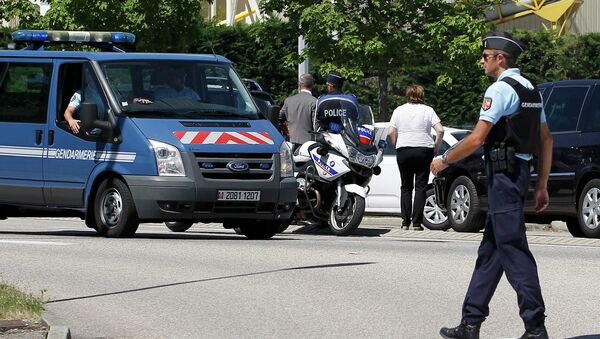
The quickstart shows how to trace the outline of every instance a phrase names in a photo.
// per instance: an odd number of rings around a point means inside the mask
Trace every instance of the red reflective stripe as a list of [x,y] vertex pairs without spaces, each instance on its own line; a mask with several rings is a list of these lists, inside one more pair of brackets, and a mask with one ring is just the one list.
[[262,139],[255,136],[255,133],[249,132],[239,132],[239,134],[240,134],[254,141],[255,141],[260,144],[266,144],[266,142]]
[[232,141],[236,144],[248,144],[245,141],[229,134],[228,132],[223,132],[223,134],[216,140],[215,144],[226,144],[230,141]]
[[202,144],[206,138],[207,138],[210,133],[211,132],[197,132],[197,134],[190,143],[191,144]]
[[176,131],[172,133],[176,136],[176,139],[177,137],[180,141],[182,139],[186,132],[184,131]]
[[273,140],[269,133],[267,132],[256,132],[265,137],[271,141],[273,141]]

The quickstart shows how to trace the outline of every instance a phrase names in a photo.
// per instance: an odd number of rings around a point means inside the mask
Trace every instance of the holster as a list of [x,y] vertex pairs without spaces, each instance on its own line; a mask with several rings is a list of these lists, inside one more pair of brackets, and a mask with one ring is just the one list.
[[488,150],[485,158],[486,160],[486,166],[489,172],[494,173],[502,173],[513,174],[516,170],[516,163],[515,148],[511,146],[507,146],[503,144],[501,144],[496,147],[492,147]]

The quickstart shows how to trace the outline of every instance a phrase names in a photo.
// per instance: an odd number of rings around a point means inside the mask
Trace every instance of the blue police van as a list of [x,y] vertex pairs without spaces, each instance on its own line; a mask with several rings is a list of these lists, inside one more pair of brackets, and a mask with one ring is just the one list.
[[[237,228],[248,238],[267,239],[288,226],[296,201],[297,189],[290,150],[279,132],[259,109],[227,58],[216,55],[168,54],[158,53],[127,53],[122,50],[135,42],[134,34],[115,32],[21,31],[12,33],[13,41],[27,45],[21,50],[0,50],[0,219],[15,216],[80,216],[87,226],[108,237],[132,237],[141,222],[165,222],[172,231],[185,231],[195,222],[220,222],[227,228]],[[95,46],[100,52],[52,51],[49,45],[74,43]]]

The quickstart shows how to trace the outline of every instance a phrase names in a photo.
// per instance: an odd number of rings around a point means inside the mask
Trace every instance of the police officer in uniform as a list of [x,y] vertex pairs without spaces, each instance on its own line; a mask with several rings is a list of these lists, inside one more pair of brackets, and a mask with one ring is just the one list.
[[552,138],[547,123],[538,89],[522,76],[514,62],[524,49],[523,44],[504,32],[495,32],[486,35],[483,40],[483,53],[480,62],[483,66],[486,74],[496,80],[486,91],[481,110],[479,121],[470,135],[431,164],[431,170],[435,175],[450,164],[462,159],[484,145],[488,185],[488,196],[489,208],[484,232],[473,274],[462,308],[462,321],[456,328],[441,328],[440,333],[443,338],[478,338],[481,324],[489,314],[489,303],[503,273],[517,294],[520,315],[525,325],[525,332],[520,338],[549,338],[544,324],[545,310],[535,260],[528,247],[523,214],[523,204],[528,190],[530,174],[530,162],[534,156],[538,156],[538,175],[535,194],[535,211],[543,211],[548,205],[547,183],[552,157]]
[[344,79],[340,73],[335,71],[330,71],[327,77],[327,89],[328,93],[319,97],[317,101],[314,128],[315,131],[323,131],[340,132],[342,128],[342,117],[347,114],[357,116],[359,103],[356,97],[351,94],[345,94],[341,91]]

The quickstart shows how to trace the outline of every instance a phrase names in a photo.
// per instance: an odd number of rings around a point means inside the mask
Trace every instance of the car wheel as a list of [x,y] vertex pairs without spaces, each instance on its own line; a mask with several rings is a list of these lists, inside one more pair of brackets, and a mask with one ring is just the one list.
[[592,179],[584,187],[580,195],[577,212],[580,229],[584,236],[591,238],[600,238],[600,179]]
[[193,224],[193,222],[185,221],[177,221],[175,222],[165,222],[165,225],[173,232],[184,232],[188,230]]
[[423,219],[423,226],[431,230],[440,230],[444,231],[450,228],[450,223],[448,219],[447,212],[443,211],[437,204],[434,189],[429,189],[426,193],[426,199],[424,208]]
[[581,229],[578,218],[568,218],[566,221],[567,228],[570,234],[574,237],[583,237],[585,236],[582,230]]
[[448,215],[451,227],[458,232],[477,232],[483,228],[485,218],[485,214],[481,211],[479,203],[479,197],[474,184],[467,176],[460,176],[454,180],[450,187],[449,194],[447,201],[448,207]]
[[131,237],[136,231],[139,225],[137,214],[133,198],[126,184],[118,178],[108,178],[99,185],[94,201],[94,206],[95,228],[99,234],[109,237]]

